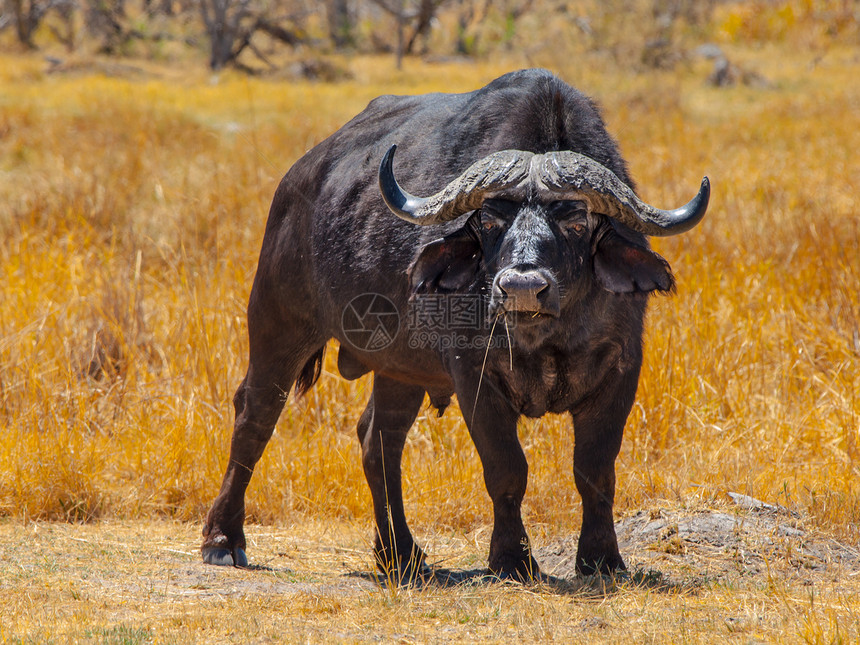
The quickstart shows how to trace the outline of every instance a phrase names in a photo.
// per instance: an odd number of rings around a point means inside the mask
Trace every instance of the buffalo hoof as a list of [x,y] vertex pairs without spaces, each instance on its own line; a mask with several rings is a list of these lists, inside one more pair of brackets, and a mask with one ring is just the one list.
[[525,583],[529,583],[537,581],[541,579],[541,574],[539,566],[535,559],[530,556],[525,559],[518,557],[512,556],[508,558],[500,558],[495,562],[491,563],[489,569],[491,574],[503,580],[511,580]]
[[576,572],[584,576],[595,575],[611,575],[617,571],[623,571],[627,568],[620,555],[616,555],[607,557],[599,557],[577,556]]
[[213,537],[210,533],[204,540],[201,550],[204,563],[219,566],[233,566],[241,568],[248,568],[248,560],[245,552],[243,548],[238,546],[230,546],[228,539],[225,535],[217,534]]
[[234,566],[240,568],[248,568],[248,560],[246,554],[243,549],[237,547],[232,552],[225,548],[206,548],[202,549],[202,555],[204,563],[219,566]]
[[375,555],[381,581],[391,586],[404,587],[419,585],[431,579],[433,575],[432,569],[426,563],[425,553],[416,547],[408,557],[389,558],[378,552]]
[[420,586],[429,581],[433,578],[433,570],[423,562],[416,566],[404,566],[393,569],[385,569],[379,566],[380,574],[380,581],[384,584],[391,587],[411,587]]

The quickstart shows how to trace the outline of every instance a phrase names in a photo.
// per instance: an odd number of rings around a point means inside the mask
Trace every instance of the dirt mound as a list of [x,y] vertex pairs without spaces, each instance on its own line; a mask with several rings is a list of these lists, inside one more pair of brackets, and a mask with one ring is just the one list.
[[[810,580],[832,571],[860,571],[860,551],[830,538],[822,536],[804,527],[802,520],[780,507],[761,505],[749,510],[731,512],[716,510],[691,511],[662,509],[639,512],[615,524],[620,550],[631,571],[655,571],[678,581],[689,581],[691,574],[710,580],[744,576],[767,575],[778,572],[782,578],[786,575],[805,577]],[[535,550],[535,554],[547,574],[568,579],[575,575],[576,538],[570,538]]]

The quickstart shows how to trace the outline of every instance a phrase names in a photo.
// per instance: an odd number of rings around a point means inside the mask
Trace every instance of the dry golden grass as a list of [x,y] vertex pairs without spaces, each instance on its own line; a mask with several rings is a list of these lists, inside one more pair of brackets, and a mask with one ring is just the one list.
[[[717,576],[715,570],[684,571],[689,566],[650,557],[661,564],[661,572],[646,571],[622,580],[557,581],[530,586],[473,579],[467,584],[410,589],[385,588],[371,580],[372,562],[366,546],[366,528],[343,520],[306,520],[274,526],[250,526],[250,545],[259,564],[252,570],[208,567],[199,563],[197,529],[189,523],[106,520],[98,524],[76,525],[61,523],[0,524],[0,583],[5,607],[0,617],[0,637],[4,642],[167,643],[214,641],[348,643],[372,641],[411,643],[434,642],[661,642],[855,642],[859,633],[856,572],[830,568],[826,574],[799,575],[785,563],[769,561],[765,576],[749,575],[736,556],[737,570]],[[429,541],[435,552],[446,555],[446,566],[474,570],[474,551],[487,546],[486,530],[455,535],[430,534]],[[664,579],[661,574],[685,579],[682,584]]]
[[[408,63],[398,74],[388,59],[349,60],[355,79],[338,84],[282,83],[225,74],[215,81],[175,70],[150,70],[129,80],[85,72],[45,76],[41,59],[0,56],[0,426],[0,514],[7,516],[0,548],[23,561],[0,579],[14,603],[0,638],[118,641],[126,625],[137,641],[169,642],[211,635],[236,640],[290,637],[317,641],[343,624],[343,641],[361,640],[372,629],[408,641],[411,623],[425,639],[459,640],[571,638],[710,642],[714,637],[824,642],[860,639],[856,577],[822,578],[809,592],[783,579],[761,583],[703,586],[691,594],[661,593],[636,584],[595,599],[504,586],[338,595],[291,591],[195,596],[170,593],[171,562],[152,555],[168,540],[196,567],[199,522],[218,489],[232,426],[231,397],[245,370],[244,312],[271,194],[289,164],[381,93],[471,90],[525,60],[469,65]],[[650,313],[645,367],[618,464],[617,513],[623,517],[650,506],[719,507],[732,490],[797,510],[814,528],[856,546],[860,519],[860,256],[859,57],[856,48],[809,53],[767,46],[730,53],[772,81],[767,89],[712,89],[703,82],[709,70],[699,62],[680,72],[630,75],[598,60],[583,64],[545,52],[532,58],[599,99],[647,201],[668,206],[687,201],[706,172],[715,186],[711,210],[703,225],[682,237],[656,241],[656,247],[673,265],[680,285],[676,296],[656,299]],[[369,572],[370,506],[353,429],[368,394],[368,382],[344,383],[330,361],[316,389],[286,410],[247,493],[251,539],[266,543],[262,533],[305,537],[289,570],[306,571],[316,583],[328,575],[313,541],[359,551],[354,569]],[[428,409],[411,432],[404,463],[407,511],[418,539],[448,566],[479,567],[487,554],[483,536],[492,516],[476,455],[456,410],[437,420]],[[524,509],[527,525],[538,546],[577,532],[579,503],[572,479],[572,435],[566,418],[549,417],[522,425],[521,435],[532,468]],[[113,579],[148,571],[154,605],[137,592],[97,593],[102,549]],[[753,618],[727,627],[713,612],[725,604]],[[221,579],[267,577],[268,572],[199,573]],[[251,545],[251,559],[265,564],[269,547]],[[32,520],[99,521],[89,526],[36,523]],[[187,522],[149,525],[153,516]],[[445,549],[445,539],[465,541],[457,550]]]

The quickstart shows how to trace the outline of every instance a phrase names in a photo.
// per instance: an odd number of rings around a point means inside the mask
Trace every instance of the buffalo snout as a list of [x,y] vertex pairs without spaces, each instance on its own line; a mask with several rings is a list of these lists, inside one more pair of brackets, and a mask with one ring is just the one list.
[[560,300],[558,286],[553,278],[539,269],[524,269],[513,267],[501,271],[495,280],[493,298],[497,310],[513,313],[549,315],[547,316],[558,317],[560,313]]

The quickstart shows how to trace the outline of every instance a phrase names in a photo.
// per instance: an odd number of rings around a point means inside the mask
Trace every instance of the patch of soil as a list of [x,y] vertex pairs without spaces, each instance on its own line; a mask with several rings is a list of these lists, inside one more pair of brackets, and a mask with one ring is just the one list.
[[[693,511],[659,509],[648,512],[642,511],[617,523],[616,528],[621,553],[631,571],[656,572],[665,578],[687,585],[691,583],[691,576],[699,581],[727,581],[741,577],[759,576],[767,578],[776,575],[811,584],[814,580],[828,574],[860,572],[860,551],[804,527],[803,522],[792,514],[778,507],[763,506],[756,509],[731,512],[713,510]],[[575,560],[577,541],[574,537],[535,550],[536,556],[546,574],[563,578],[575,577]]]
[[[847,575],[860,575],[860,551],[806,525],[803,519],[786,509],[739,497],[732,508],[699,510],[659,509],[639,512],[616,523],[620,550],[630,572],[618,578],[664,591],[683,590],[692,591],[711,584],[760,585],[780,581],[786,584],[806,586]],[[259,534],[260,543],[249,552],[252,564],[251,570],[224,569],[187,561],[171,570],[171,586],[177,593],[203,596],[228,594],[251,595],[291,592],[321,593],[338,597],[367,593],[385,585],[373,566],[364,530],[350,535],[328,536],[325,544],[305,539],[294,543],[285,551],[284,542],[271,544]],[[563,594],[605,593],[607,582],[614,588],[614,581],[578,577],[575,571],[577,534],[534,549],[549,588]],[[438,536],[427,548],[432,561],[446,563],[436,567],[433,585],[442,587],[493,583],[484,568],[462,567],[465,562],[483,567],[485,554],[475,554],[475,540],[448,540]],[[322,560],[332,559],[331,567],[318,568]],[[257,534],[256,527],[250,527],[249,535]],[[286,543],[294,542],[287,534]]]
[[[104,522],[87,525],[40,523],[24,530],[10,522],[0,523],[0,556],[7,565],[0,575],[0,591],[23,588],[72,588],[77,596],[164,602],[183,598],[220,603],[224,598],[267,597],[295,594],[344,600],[378,592],[384,585],[374,567],[367,526],[310,521],[283,527],[248,526],[250,569],[204,565],[199,554],[199,527],[193,524]],[[674,508],[639,512],[616,523],[620,549],[630,573],[613,578],[582,578],[575,574],[576,534],[534,548],[550,593],[602,596],[617,584],[643,584],[656,591],[671,593],[676,591],[695,592],[714,584],[753,589],[772,584],[794,587],[855,581],[860,572],[860,553],[855,547],[832,539],[781,507],[741,505],[735,507],[694,511]],[[494,584],[485,567],[489,533],[486,527],[470,535],[425,535],[426,549],[436,572],[432,586],[451,587]]]

